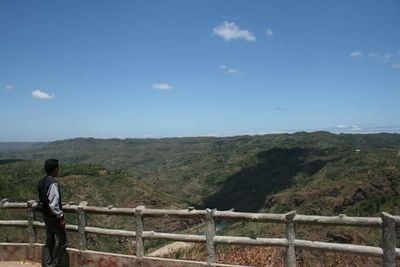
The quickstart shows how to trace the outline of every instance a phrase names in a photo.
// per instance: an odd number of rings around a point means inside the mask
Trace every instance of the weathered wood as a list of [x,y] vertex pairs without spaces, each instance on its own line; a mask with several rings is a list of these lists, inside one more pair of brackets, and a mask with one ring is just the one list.
[[214,243],[219,244],[235,244],[244,245],[265,246],[278,246],[280,247],[289,245],[286,238],[256,238],[244,237],[222,236],[215,236],[214,239]]
[[382,257],[383,253],[382,248],[369,246],[358,245],[346,244],[342,244],[322,242],[316,241],[303,240],[295,239],[295,246],[299,248],[312,249],[327,251],[340,252],[356,254],[365,256],[378,257]]
[[207,264],[212,264],[216,262],[216,257],[214,239],[216,235],[216,231],[215,222],[213,216],[216,210],[206,209],[206,238],[207,258]]
[[136,256],[140,259],[142,259],[144,256],[144,252],[143,235],[144,227],[142,214],[145,209],[145,206],[138,206],[135,210],[136,233]]
[[378,217],[349,217],[344,215],[338,216],[322,216],[300,215],[296,215],[293,221],[296,223],[307,224],[317,225],[319,224],[324,225],[347,226],[356,226],[363,227],[361,226],[370,227],[380,227],[382,223],[382,219]]
[[66,224],[65,229],[69,231],[78,232],[78,225],[74,225]]
[[[207,263],[211,265],[216,262],[215,251],[215,244],[236,244],[270,246],[280,246],[287,247],[286,263],[289,267],[295,260],[295,247],[341,252],[377,257],[382,257],[387,260],[384,266],[394,266],[395,259],[400,257],[400,249],[395,247],[396,235],[395,228],[400,229],[400,216],[393,216],[389,214],[383,213],[381,218],[349,217],[345,215],[333,216],[319,216],[297,215],[293,212],[285,214],[253,213],[226,211],[185,209],[179,210],[145,209],[144,205],[136,208],[94,207],[82,205],[65,204],[64,211],[78,213],[78,225],[66,225],[66,230],[78,232],[81,240],[86,240],[86,234],[90,233],[117,236],[136,237],[136,253],[138,258],[144,258],[143,239],[159,239],[189,242],[205,242],[207,246]],[[339,244],[295,239],[295,223],[306,224],[382,227],[384,243],[383,248],[348,244]],[[286,223],[286,238],[257,238],[222,236],[216,236],[214,218],[222,219],[282,223]],[[206,217],[207,230],[205,235],[194,235],[163,233],[159,233],[151,231],[143,231],[143,217],[199,217]],[[91,227],[86,226],[86,218],[82,218],[87,212],[112,215],[135,215],[136,231],[132,231]],[[28,220],[0,220],[0,226],[10,226],[14,227],[27,226],[30,233],[37,227],[44,228],[44,223],[36,221],[30,210],[37,204],[33,202],[21,203],[11,203],[4,199],[0,203],[0,207],[6,209],[19,209],[28,208]],[[35,242],[31,233],[28,240],[31,244]],[[80,244],[80,249],[86,249],[86,244]]]
[[143,238],[148,239],[159,239],[175,241],[190,242],[205,242],[207,238],[203,235],[198,235],[180,234],[160,233],[152,231],[144,231],[143,234]]
[[235,220],[239,220],[241,221],[246,220],[258,222],[284,222],[285,220],[284,214],[280,214],[260,213],[247,213],[243,212],[225,211],[215,211],[214,216],[214,218],[219,219]]
[[385,212],[382,212],[383,230],[383,266],[386,267],[396,267],[396,234],[395,227],[396,225],[395,218],[391,215]]
[[285,263],[287,267],[295,267],[296,265],[296,261],[295,242],[294,244],[295,238],[295,224],[294,226],[293,220],[296,215],[296,210],[285,214],[286,224],[286,237],[288,244],[286,251],[286,254]]
[[106,207],[102,207],[86,206],[84,209],[86,212],[98,214],[113,215],[134,215],[135,211],[135,208],[126,208]]
[[36,243],[36,232],[33,223],[35,220],[35,212],[33,207],[33,203],[34,205],[35,201],[31,200],[27,202],[27,208],[28,226],[29,244],[32,245],[35,243]]
[[3,201],[2,200],[1,204],[0,208],[9,209],[25,209],[27,208],[27,204],[25,201],[25,203],[7,202],[7,200]]
[[135,231],[131,231],[114,229],[110,229],[93,227],[86,226],[85,229],[86,233],[90,233],[97,234],[113,236],[132,237],[136,237],[136,233]]
[[83,201],[82,203],[81,201],[78,207],[78,223],[79,243],[79,250],[81,251],[85,251],[87,247],[87,238],[85,230],[85,228],[87,224],[86,217],[85,213],[84,208],[87,204],[87,201]]
[[207,211],[203,210],[194,210],[184,209],[180,210],[154,209],[148,209],[146,208],[143,212],[143,216],[146,217],[184,217],[182,218],[204,217]]
[[8,199],[7,198],[3,198],[4,199],[1,199],[0,203],[0,207],[1,209],[6,202],[7,204]]
[[6,226],[15,227],[24,226],[28,226],[28,221],[26,220],[0,220],[0,226]]
[[[309,224],[334,225],[351,226],[357,226],[380,227],[382,224],[382,219],[378,217],[349,217],[345,215],[337,216],[324,216],[302,215],[296,215],[293,221],[296,223]],[[213,218],[220,219],[243,220],[266,222],[280,222],[285,223],[286,220],[284,214],[256,213],[251,213],[228,211],[216,211]],[[143,213],[144,217],[204,217],[207,212],[204,210],[193,210],[189,209],[175,210],[153,209],[146,209]],[[122,215],[130,215],[135,213],[135,208],[116,208],[112,206],[106,207],[85,206],[84,211],[92,213]],[[1,208],[7,208],[20,209],[28,207],[26,203],[11,203],[3,199],[1,203]],[[77,205],[65,204],[63,209],[68,212],[75,212],[79,209]],[[395,220],[400,224],[400,216],[395,216]]]
[[34,221],[33,223],[34,227],[39,228],[45,228],[45,223],[44,222]]
[[78,205],[76,205],[65,203],[67,204],[63,204],[63,212],[66,213],[76,213],[78,210]]

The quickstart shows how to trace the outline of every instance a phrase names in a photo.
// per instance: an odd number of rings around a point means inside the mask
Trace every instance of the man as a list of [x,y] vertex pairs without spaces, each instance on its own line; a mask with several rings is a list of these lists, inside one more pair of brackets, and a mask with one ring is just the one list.
[[[46,228],[46,240],[43,263],[42,266],[51,267],[60,266],[64,254],[67,246],[67,239],[65,229],[65,225],[64,214],[62,208],[61,192],[56,178],[58,175],[59,168],[57,159],[49,159],[44,162],[44,167],[47,175],[42,178],[38,183],[39,205],[41,205],[41,209]],[[57,236],[58,242],[57,246],[55,248],[55,236]]]

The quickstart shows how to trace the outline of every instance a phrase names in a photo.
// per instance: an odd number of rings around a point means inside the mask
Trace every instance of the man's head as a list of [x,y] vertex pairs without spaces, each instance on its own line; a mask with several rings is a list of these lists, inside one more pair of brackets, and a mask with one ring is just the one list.
[[45,170],[47,174],[48,175],[53,177],[57,177],[58,175],[59,166],[58,165],[58,160],[56,159],[49,159],[45,161],[44,166]]

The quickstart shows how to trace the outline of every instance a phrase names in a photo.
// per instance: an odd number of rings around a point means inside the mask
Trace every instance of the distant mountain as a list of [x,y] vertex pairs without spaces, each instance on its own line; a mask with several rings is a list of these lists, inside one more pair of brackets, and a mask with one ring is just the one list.
[[[0,159],[25,159],[39,161],[52,157],[59,158],[62,164],[95,164],[112,171],[119,171],[147,184],[194,205],[216,207],[222,209],[235,208],[239,210],[256,210],[266,208],[278,210],[294,207],[301,204],[306,208],[313,207],[314,211],[319,211],[306,197],[306,192],[298,197],[295,193],[323,189],[328,184],[341,184],[346,192],[351,192],[345,188],[354,186],[355,179],[361,179],[359,183],[366,183],[372,179],[387,184],[388,174],[384,174],[385,168],[394,168],[393,172],[397,173],[399,160],[398,155],[400,148],[400,134],[334,134],[327,132],[316,132],[312,133],[300,132],[293,134],[282,134],[251,136],[171,138],[157,139],[108,139],[78,138],[31,146],[24,149],[0,152]],[[285,191],[295,195],[300,199],[296,202],[290,196],[284,197]],[[332,200],[333,193],[325,193],[321,195]],[[367,189],[371,192],[358,199],[363,199],[378,190]],[[347,196],[336,194],[343,201]],[[285,203],[275,202],[285,198]],[[389,195],[396,192],[397,189],[390,191]],[[391,186],[387,188],[396,188],[397,184]],[[312,188],[317,183],[319,188]]]
[[[43,160],[54,157],[60,159],[60,179],[64,201],[88,201],[90,205],[135,207],[143,204],[147,207],[168,208],[182,208],[191,205],[201,208],[209,207],[224,210],[233,208],[237,211],[261,211],[281,213],[296,210],[302,214],[334,215],[344,213],[349,215],[376,216],[383,210],[400,216],[400,134],[334,134],[326,132],[303,133],[254,136],[174,138],[156,139],[107,139],[79,138],[48,143],[22,145],[2,144],[4,149],[0,151],[0,199],[8,197],[11,201],[23,201],[36,198],[36,181],[43,173]],[[360,240],[359,244],[378,245],[382,233],[363,233],[347,230],[336,230],[316,228],[307,231],[299,229],[305,239],[330,241],[335,238],[344,236],[350,240]],[[145,221],[152,230],[170,232],[186,230],[200,221],[191,220],[154,219]],[[270,236],[277,229],[251,223],[236,223],[225,228],[232,235]],[[92,246],[113,251],[130,251],[129,239],[118,239],[118,243],[97,236],[89,241]],[[122,217],[108,219],[94,217],[90,220],[96,226],[132,229],[132,217]],[[11,230],[0,233],[0,240],[8,240],[10,235],[15,242],[15,231]],[[146,245],[151,247],[161,245],[155,241]],[[0,218],[8,215],[0,210]],[[20,234],[21,242],[26,237]],[[78,240],[72,238],[72,244]],[[76,220],[71,217],[67,220]]]
[[44,142],[0,142],[0,152],[9,152],[23,150],[34,148],[38,148],[46,144],[48,144]]

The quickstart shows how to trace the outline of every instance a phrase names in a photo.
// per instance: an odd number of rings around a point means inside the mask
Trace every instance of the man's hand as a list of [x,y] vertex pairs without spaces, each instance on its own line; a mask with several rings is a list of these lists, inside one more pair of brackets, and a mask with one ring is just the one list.
[[59,217],[59,223],[62,228],[65,228],[66,223],[63,215],[60,219]]

